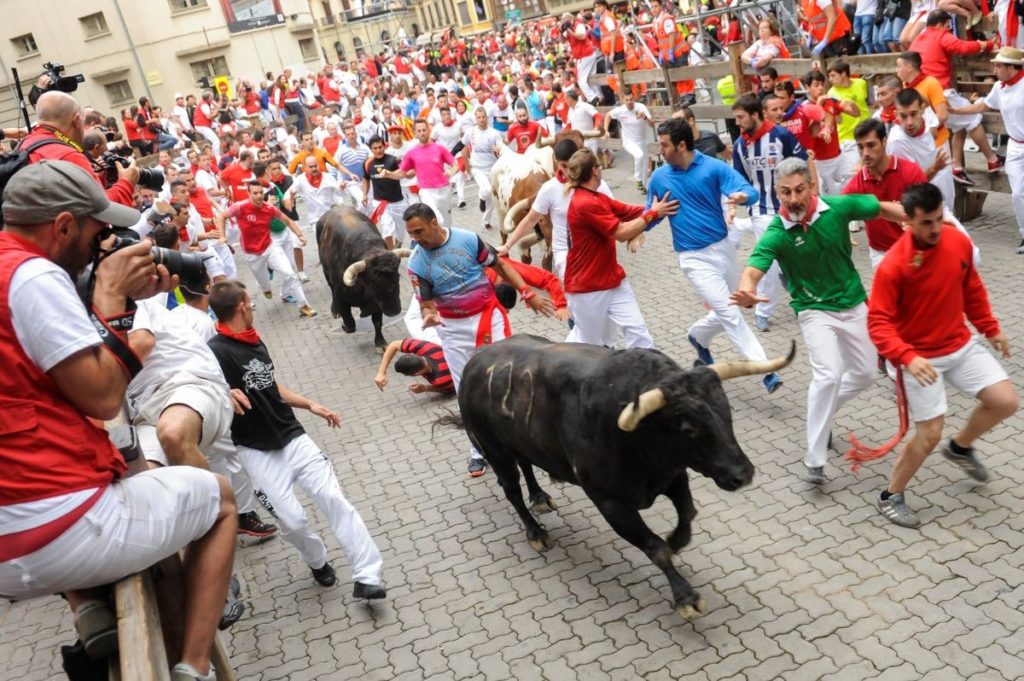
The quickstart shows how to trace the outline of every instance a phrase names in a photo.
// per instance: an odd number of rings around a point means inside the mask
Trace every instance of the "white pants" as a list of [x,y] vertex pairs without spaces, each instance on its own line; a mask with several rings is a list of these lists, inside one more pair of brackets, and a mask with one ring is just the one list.
[[254,493],[250,477],[244,468],[238,455],[229,433],[215,443],[207,453],[210,470],[225,477],[229,481],[235,496],[238,515],[245,514],[256,510]]
[[[454,319],[445,317],[442,325],[436,327],[457,394],[459,389],[464,368],[477,349],[476,341],[481,315],[477,314],[471,317]],[[499,310],[495,309],[492,313],[492,342],[497,342],[505,338],[504,318]],[[470,457],[476,459],[483,459],[483,455],[471,444]]]
[[805,310],[798,313],[798,319],[809,355],[812,372],[807,401],[807,449],[804,462],[808,467],[823,467],[827,460],[827,444],[835,412],[851,398],[871,385],[875,378],[877,353],[869,337],[867,329],[867,306],[863,302],[850,310],[840,311]]
[[272,268],[277,275],[282,277],[281,294],[294,296],[299,305],[307,305],[307,301],[301,284],[288,257],[282,249],[280,245],[272,240],[270,246],[261,254],[244,253],[244,259],[255,277],[261,289],[265,293],[272,290],[268,268]]
[[471,168],[471,173],[478,189],[478,199],[484,202],[484,211],[482,215],[482,225],[494,227],[494,200],[492,188],[489,177],[490,168],[485,169]]
[[697,251],[684,251],[678,253],[679,266],[709,309],[708,314],[689,328],[688,332],[701,346],[708,347],[714,337],[721,333],[726,333],[745,359],[762,361],[768,359],[763,348],[746,322],[739,307],[730,304],[730,294],[737,289],[739,277],[735,249],[730,240],[726,238]]
[[187,466],[176,466],[145,471],[111,484],[86,514],[52,542],[32,553],[0,564],[0,595],[16,599],[26,599],[109,584],[147,568],[204,536],[214,524],[220,511],[220,488],[216,477],[209,471]]
[[[980,113],[976,114],[955,114],[949,113],[945,124],[951,133],[955,133],[963,130],[970,131],[982,124],[982,116]],[[944,91],[949,109],[957,109],[969,106],[971,105],[971,101],[964,97],[953,88]]]
[[419,301],[413,293],[412,299],[403,319],[405,325],[409,336],[418,340],[425,340],[440,345],[442,344],[440,337],[435,327],[424,327]]
[[[398,202],[389,202],[384,210],[384,214],[378,222],[382,223],[378,225],[382,236],[386,238],[390,237],[394,238],[396,247],[405,242],[406,238],[405,222],[403,216],[407,206],[405,200]],[[371,208],[375,209],[378,204],[371,200]]]
[[629,140],[624,137],[622,140],[623,149],[634,159],[634,179],[638,182],[645,182],[648,162],[648,156],[647,145],[642,141]]
[[[603,338],[599,344],[608,347],[615,347],[617,343],[619,327],[610,316],[606,318],[605,327]],[[564,278],[567,256],[567,251],[559,251],[553,250],[553,269],[564,289]],[[571,343],[580,342],[578,328],[573,319],[573,326],[563,342]]]
[[266,451],[239,446],[238,453],[255,486],[269,505],[268,510],[279,520],[282,537],[298,549],[302,560],[312,568],[321,568],[327,561],[327,551],[322,539],[310,529],[306,514],[292,487],[297,484],[325,515],[333,533],[352,564],[353,581],[374,585],[381,585],[382,557],[358,512],[344,496],[330,460],[308,436],[303,434],[289,442],[283,449]]
[[818,173],[818,193],[826,195],[840,195],[843,187],[842,180],[842,173],[844,160],[841,154],[833,159],[823,160],[815,158],[815,167]]
[[[297,239],[290,229],[286,228],[280,232],[272,232],[272,238],[286,256],[293,270],[297,270],[294,252],[295,248],[300,247]],[[287,281],[283,277],[281,281],[281,297],[286,295],[284,291]]]
[[207,140],[211,145],[213,154],[218,157],[220,156],[221,152],[220,140],[216,133],[211,128],[204,126],[196,126],[194,130]]
[[1021,237],[1024,238],[1024,142],[1019,142],[1012,139],[1008,143],[1004,169],[1011,187],[1013,211],[1015,215]]
[[844,141],[840,143],[841,155],[837,158],[841,159],[840,168],[838,172],[840,186],[844,187],[856,172],[859,166],[860,162],[859,152],[855,141]]
[[227,243],[223,243],[216,241],[213,246],[213,250],[217,253],[221,261],[226,278],[231,279],[237,278],[237,265],[233,253]]
[[[780,276],[780,269],[778,262],[774,262],[770,268],[763,276],[757,287],[757,295],[768,298],[770,302],[764,303],[757,303],[755,307],[755,314],[769,319],[781,300],[783,289]],[[750,220],[751,230],[756,240],[759,240],[773,219],[775,215],[751,215]]]
[[460,171],[451,178],[450,185],[454,185],[454,186],[458,200],[461,203],[465,201],[465,196],[466,174]]
[[632,288],[626,279],[613,289],[583,293],[566,293],[569,308],[575,322],[576,342],[602,346],[606,339],[609,319],[622,329],[625,339],[625,348],[654,348],[654,342],[647,328]]
[[[941,170],[932,178],[930,182],[940,189],[947,208],[952,212],[955,205],[955,183],[953,179],[952,168],[951,163]],[[951,154],[949,145],[947,143],[944,147],[947,154]]]
[[450,191],[447,185],[440,188],[419,188],[419,196],[420,202],[427,204],[433,209],[437,216],[439,224],[443,226],[451,226],[451,210]]
[[589,83],[589,76],[595,73],[597,60],[603,56],[595,50],[593,55],[576,60],[577,72],[577,83],[586,101],[590,102],[596,97],[600,97],[601,93],[599,89]]

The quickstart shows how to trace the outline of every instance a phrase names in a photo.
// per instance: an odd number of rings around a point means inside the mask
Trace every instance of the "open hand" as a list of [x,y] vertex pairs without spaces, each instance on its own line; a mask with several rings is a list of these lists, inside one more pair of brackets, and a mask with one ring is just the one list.
[[920,356],[916,356],[906,367],[907,372],[909,373],[923,386],[931,385],[937,380],[938,374],[928,360]]
[[989,338],[989,342],[995,350],[1001,353],[1004,358],[1008,358],[1011,354],[1009,344],[1005,334],[1002,332]]
[[749,308],[758,303],[767,303],[771,301],[765,296],[759,296],[753,291],[737,290],[730,295],[730,303],[745,308]]
[[330,428],[336,428],[340,426],[341,422],[340,416],[319,404],[314,403],[310,407],[310,412],[324,419]]
[[246,410],[251,409],[251,403],[247,395],[242,390],[235,388],[237,389],[231,389],[229,395],[232,402],[234,413],[241,416]]

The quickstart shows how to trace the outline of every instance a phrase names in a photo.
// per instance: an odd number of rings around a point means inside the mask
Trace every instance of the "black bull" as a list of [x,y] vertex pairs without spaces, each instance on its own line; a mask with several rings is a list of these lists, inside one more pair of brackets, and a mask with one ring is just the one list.
[[322,267],[332,294],[331,312],[334,317],[342,319],[342,328],[345,333],[354,333],[356,327],[351,308],[358,307],[362,317],[370,316],[374,327],[374,344],[380,352],[387,345],[382,332],[383,315],[394,316],[401,313],[399,274],[401,258],[409,255],[409,249],[388,250],[378,230],[363,213],[346,206],[336,206],[322,216],[316,224],[316,236]]
[[[721,382],[725,378],[771,372],[788,364],[795,354],[795,343],[787,357],[761,362],[731,362],[684,370],[660,351],[638,349],[621,351],[579,344],[556,344],[536,336],[518,335],[479,350],[465,366],[458,396],[461,420],[471,440],[490,463],[506,495],[525,525],[528,541],[538,552],[551,547],[550,537],[525,506],[517,466],[525,478],[533,511],[541,514],[556,507],[534,476],[533,465],[547,471],[552,479],[580,485],[613,529],[645,554],[668,578],[676,611],[688,620],[706,609],[703,600],[673,566],[672,556],[689,543],[696,510],[690,492],[687,467],[710,478],[722,489],[734,491],[750,483],[755,470],[735,439],[729,404]],[[679,515],[678,525],[665,541],[651,532],[638,511],[650,507],[658,495],[668,496]],[[441,422],[458,424],[458,419],[448,417]]]

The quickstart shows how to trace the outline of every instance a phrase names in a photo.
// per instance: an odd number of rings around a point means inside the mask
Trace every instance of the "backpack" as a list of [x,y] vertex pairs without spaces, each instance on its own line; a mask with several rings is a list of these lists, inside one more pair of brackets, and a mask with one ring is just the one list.
[[[12,151],[0,153],[0,205],[2,207],[3,193],[10,179],[20,170],[29,164],[29,155],[39,148],[51,144],[65,144],[56,138],[50,138],[37,141],[22,150],[20,142]],[[2,215],[0,215],[0,224],[2,224]]]

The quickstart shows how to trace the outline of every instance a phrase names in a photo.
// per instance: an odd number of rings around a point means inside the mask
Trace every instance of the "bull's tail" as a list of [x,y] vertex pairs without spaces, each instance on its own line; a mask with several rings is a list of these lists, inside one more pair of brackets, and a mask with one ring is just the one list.
[[461,430],[465,430],[465,425],[461,413],[457,413],[446,409],[448,413],[434,421],[432,425],[432,439],[438,427],[446,427],[455,428]]

